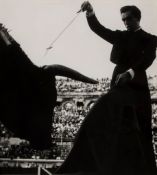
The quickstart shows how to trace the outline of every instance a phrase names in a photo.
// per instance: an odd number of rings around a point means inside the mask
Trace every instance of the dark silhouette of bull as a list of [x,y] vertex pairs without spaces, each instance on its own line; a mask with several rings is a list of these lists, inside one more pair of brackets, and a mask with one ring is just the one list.
[[18,137],[29,140],[33,148],[38,149],[46,149],[50,148],[51,144],[51,133],[53,132],[52,128],[53,116],[53,111],[56,104],[57,95],[55,83],[55,77],[56,75],[68,77],[76,80],[88,83],[97,83],[96,81],[85,76],[76,71],[64,66],[60,65],[52,65],[40,67],[34,65],[28,57],[21,48],[19,44],[8,34],[8,33],[1,24],[0,37],[0,83],[1,81],[0,90],[1,95],[0,112],[0,119],[3,124],[9,129]]

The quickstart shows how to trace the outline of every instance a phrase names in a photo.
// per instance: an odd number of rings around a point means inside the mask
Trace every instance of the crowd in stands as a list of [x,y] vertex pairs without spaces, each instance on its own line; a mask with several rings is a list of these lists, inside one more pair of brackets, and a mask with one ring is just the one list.
[[0,158],[8,158],[15,159],[19,158],[26,159],[54,159],[60,154],[60,150],[57,150],[57,147],[55,143],[52,143],[52,148],[55,147],[55,149],[45,150],[36,150],[31,148],[28,141],[23,140],[22,142],[18,144],[9,145],[1,145],[0,148]]
[[84,109],[83,106],[80,106],[78,107],[68,104],[65,106],[57,106],[55,109],[55,115],[53,125],[53,135],[52,133],[53,138],[64,138],[71,139],[75,138],[75,136],[77,132],[80,127],[80,126],[83,121],[89,110],[89,108]]
[[69,78],[65,79],[58,79],[57,78],[56,85],[58,92],[64,93],[66,92],[70,93],[68,92],[76,92],[74,93],[85,92],[87,93],[92,92],[103,92],[109,89],[110,85],[110,79],[108,78],[97,79],[99,83],[97,84],[91,85],[93,84],[88,84],[81,82],[73,80]]
[[[86,107],[86,108],[82,105],[75,105],[67,103],[67,104],[60,106],[56,106],[55,111],[54,120],[52,126],[53,130],[52,135],[52,148],[51,150],[39,151],[31,149],[28,143],[26,142],[22,142],[18,145],[9,145],[5,142],[2,144],[0,144],[0,157],[17,158],[35,158],[33,159],[40,158],[52,159],[55,158],[64,158],[67,153],[67,147],[65,147],[61,144],[57,145],[57,141],[63,143],[65,139],[73,140],[75,137],[83,121],[90,109],[90,107]],[[88,93],[91,92],[103,92],[101,93],[108,91],[110,83],[110,81],[108,78],[99,80],[98,85],[92,85],[79,82],[69,79],[57,79],[56,86],[57,84],[57,89],[59,93],[72,92],[77,92],[75,93],[84,92]],[[157,104],[153,103],[155,104],[152,104],[153,113],[152,118],[152,125],[154,136],[154,138],[157,137]],[[0,138],[7,138],[12,137],[12,133],[6,129],[2,123],[0,123]],[[150,94],[154,94],[157,89],[155,84],[152,82],[157,82],[156,78],[156,81],[152,81],[152,77],[149,77],[150,81],[151,79],[150,88],[152,93]],[[55,140],[58,139],[58,141]],[[69,147],[68,150],[69,152]]]
[[152,110],[153,108],[152,113],[152,128],[157,131],[157,104],[152,104]]

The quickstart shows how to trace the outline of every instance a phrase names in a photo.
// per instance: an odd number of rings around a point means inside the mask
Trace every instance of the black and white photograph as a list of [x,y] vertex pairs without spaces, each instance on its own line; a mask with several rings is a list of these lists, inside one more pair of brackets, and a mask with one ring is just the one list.
[[6,175],[157,175],[157,61],[156,57],[157,51],[157,0],[151,0],[80,0],[0,0],[0,63],[1,67],[0,80],[1,103],[0,108],[0,175]]

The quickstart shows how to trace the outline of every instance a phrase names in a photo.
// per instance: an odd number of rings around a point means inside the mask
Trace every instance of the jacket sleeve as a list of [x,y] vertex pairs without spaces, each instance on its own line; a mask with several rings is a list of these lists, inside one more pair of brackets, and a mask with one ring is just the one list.
[[152,36],[152,37],[146,40],[144,46],[143,50],[140,52],[142,52],[140,57],[140,59],[138,59],[138,60],[132,67],[132,68],[135,72],[136,73],[138,71],[146,70],[153,62],[156,56],[156,50],[157,42],[157,38],[156,36]]
[[89,26],[93,32],[94,32],[102,38],[108,42],[112,44],[114,44],[118,38],[120,33],[120,31],[116,30],[118,31],[113,31],[105,27],[101,24],[100,23],[95,15],[95,14],[89,17],[87,15],[87,21]]

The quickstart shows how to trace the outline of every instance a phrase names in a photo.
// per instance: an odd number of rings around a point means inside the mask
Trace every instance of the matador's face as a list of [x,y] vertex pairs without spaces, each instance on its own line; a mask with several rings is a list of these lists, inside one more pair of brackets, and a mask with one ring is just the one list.
[[129,11],[121,13],[122,20],[124,23],[124,24],[128,31],[136,31],[139,27],[140,20],[136,17]]

